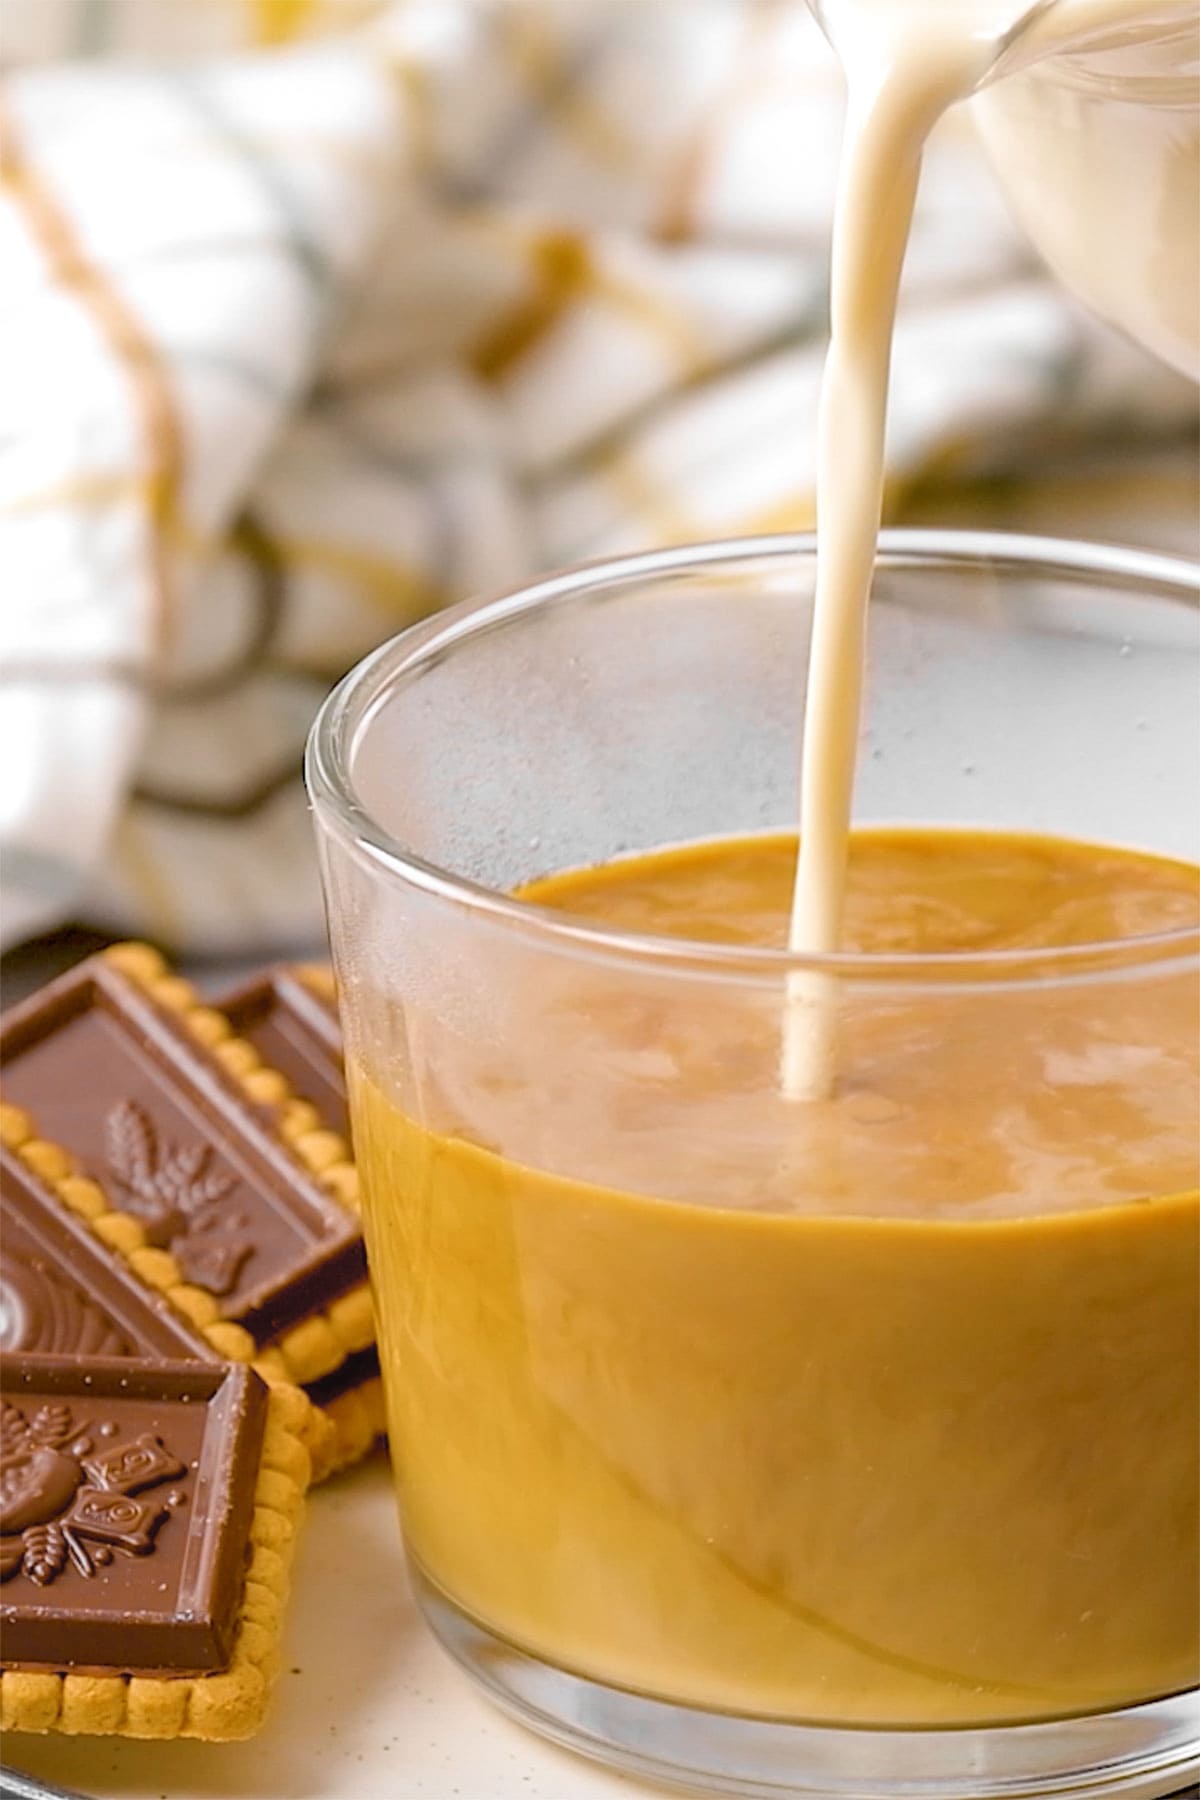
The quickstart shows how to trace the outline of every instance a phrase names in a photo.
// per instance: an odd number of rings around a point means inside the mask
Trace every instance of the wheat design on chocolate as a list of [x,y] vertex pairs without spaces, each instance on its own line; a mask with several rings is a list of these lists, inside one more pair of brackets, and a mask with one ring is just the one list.
[[[42,1405],[30,1420],[20,1409],[5,1401],[0,1412],[0,1582],[20,1573],[39,1586],[49,1586],[70,1563],[86,1578],[111,1561],[115,1549],[136,1556],[152,1551],[154,1536],[172,1508],[184,1503],[182,1493],[172,1490],[162,1502],[138,1497],[145,1490],[185,1474],[187,1468],[151,1433],[117,1446],[95,1448],[93,1428],[78,1425],[66,1404]],[[101,1424],[94,1434],[102,1439],[115,1434],[114,1426]]]
[[106,1132],[109,1165],[126,1196],[127,1207],[142,1222],[148,1243],[173,1251],[184,1278],[218,1296],[230,1292],[255,1245],[246,1234],[247,1215],[225,1204],[237,1181],[232,1174],[210,1171],[212,1147],[202,1142],[168,1149],[161,1145],[155,1126],[142,1106],[128,1099],[117,1105],[108,1116]]

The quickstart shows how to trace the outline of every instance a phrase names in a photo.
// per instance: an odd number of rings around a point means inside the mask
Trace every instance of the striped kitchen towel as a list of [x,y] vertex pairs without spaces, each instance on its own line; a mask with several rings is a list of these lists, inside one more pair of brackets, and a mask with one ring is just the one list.
[[[330,682],[373,644],[445,602],[608,550],[812,523],[815,397],[825,334],[828,231],[842,99],[828,50],[797,0],[4,0],[0,184],[0,920],[6,945],[71,918],[193,952],[281,951],[317,938],[320,905],[298,763],[306,726]],[[895,366],[889,502],[892,517],[1036,505],[1083,528],[1153,537],[1193,518],[1192,391],[1082,315],[1032,264],[959,117],[931,148],[906,280]],[[1114,473],[1109,448],[1138,445],[1133,483]]]

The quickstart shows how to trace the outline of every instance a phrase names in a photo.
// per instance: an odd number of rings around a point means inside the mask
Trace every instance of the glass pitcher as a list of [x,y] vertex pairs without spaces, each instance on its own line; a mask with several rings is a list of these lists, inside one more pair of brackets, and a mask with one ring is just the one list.
[[[1109,19],[1101,30],[1088,29],[1086,16],[1101,10],[1086,0],[1052,0],[1032,16],[997,73],[972,102],[983,140],[1018,219],[1051,268],[1090,308],[1175,368],[1200,380],[1200,14],[1194,0],[1149,6],[1130,0],[1102,7]],[[1057,35],[1074,9],[1080,13],[1080,38],[1074,46],[1045,54],[1049,26]]]

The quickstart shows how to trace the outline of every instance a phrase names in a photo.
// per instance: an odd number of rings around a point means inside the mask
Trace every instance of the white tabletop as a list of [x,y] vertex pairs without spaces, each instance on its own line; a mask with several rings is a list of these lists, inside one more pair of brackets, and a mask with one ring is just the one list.
[[647,1784],[614,1775],[552,1747],[509,1721],[479,1696],[443,1653],[416,1612],[405,1581],[387,1459],[379,1452],[367,1463],[313,1492],[293,1574],[293,1590],[274,1707],[262,1734],[247,1743],[227,1745],[5,1734],[4,1761],[41,1779],[104,1800],[357,1800],[623,1800],[655,1793]]

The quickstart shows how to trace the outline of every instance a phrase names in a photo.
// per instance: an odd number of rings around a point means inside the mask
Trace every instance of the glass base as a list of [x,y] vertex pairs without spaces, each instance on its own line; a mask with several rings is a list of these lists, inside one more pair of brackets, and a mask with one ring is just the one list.
[[1112,1712],[1035,1725],[903,1731],[794,1725],[712,1712],[651,1699],[568,1673],[525,1652],[476,1623],[410,1560],[411,1577],[420,1606],[442,1645],[493,1701],[522,1724],[577,1753],[656,1782],[716,1794],[775,1800],[946,1800],[1154,1800],[1179,1793],[1200,1774],[1200,1691]]

